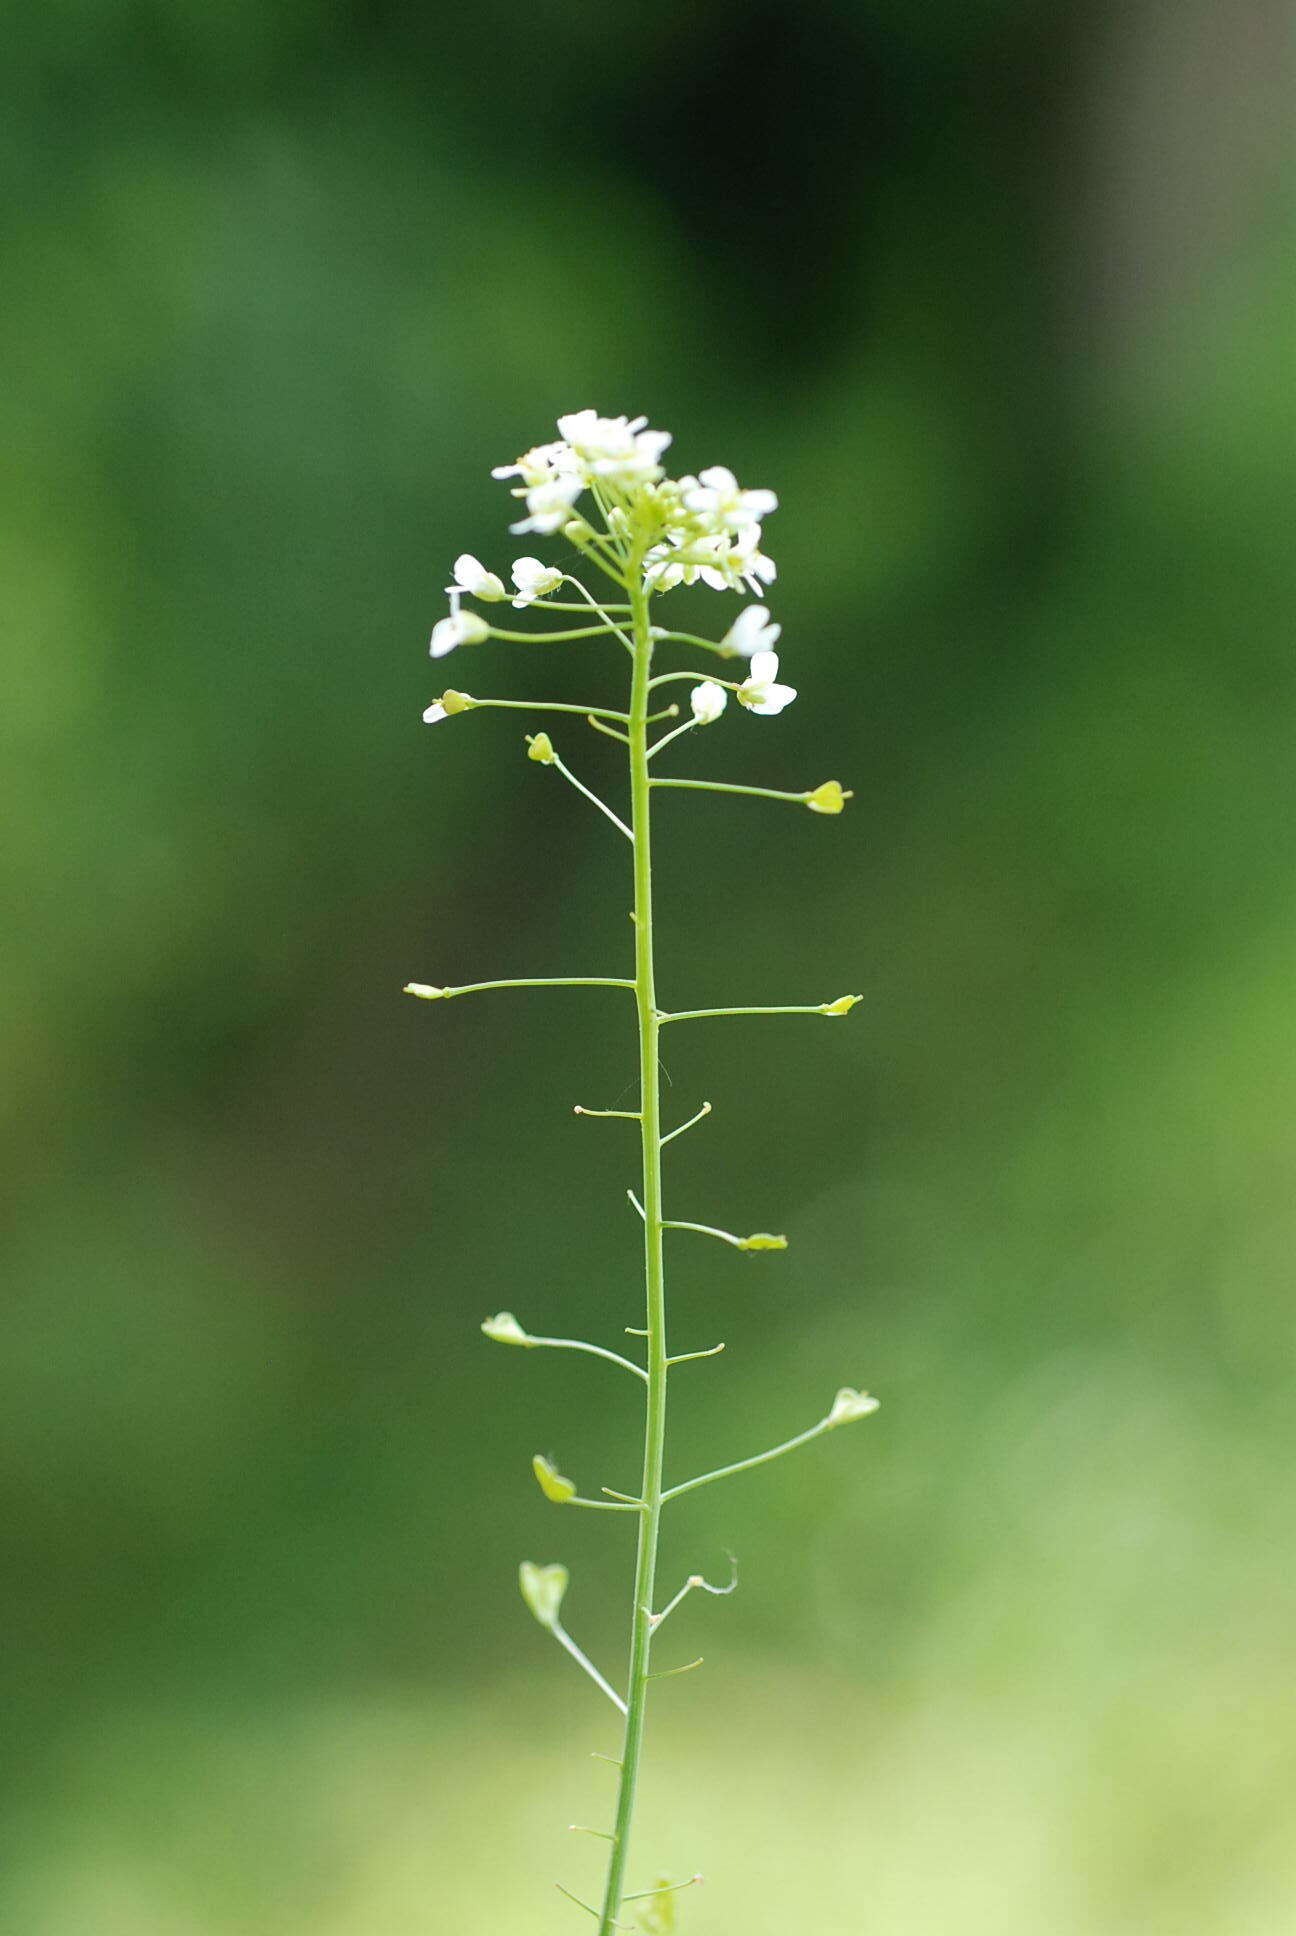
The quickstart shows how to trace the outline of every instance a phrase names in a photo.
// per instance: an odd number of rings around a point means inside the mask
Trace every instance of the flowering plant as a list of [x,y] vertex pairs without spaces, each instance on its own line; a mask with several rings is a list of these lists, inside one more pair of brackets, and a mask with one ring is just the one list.
[[[654,791],[671,788],[739,794],[800,804],[821,815],[838,815],[850,795],[833,779],[800,793],[662,774],[653,764],[667,745],[722,718],[730,701],[760,717],[775,717],[797,698],[795,689],[779,681],[778,626],[763,603],[744,605],[717,642],[653,623],[653,602],[678,585],[702,584],[719,592],[760,593],[776,579],[776,566],[763,549],[763,519],[778,507],[774,492],[741,488],[732,472],[719,466],[676,479],[666,476],[661,460],[672,439],[639,418],[605,418],[588,409],[558,419],[560,437],[495,470],[524,507],[512,533],[565,540],[600,591],[569,570],[526,554],[513,561],[511,595],[502,578],[468,553],[455,560],[447,615],[432,629],[432,657],[485,642],[607,638],[631,660],[627,707],[487,698],[448,688],[423,714],[431,725],[483,708],[574,715],[626,748],[630,819],[624,819],[571,772],[545,731],[528,736],[528,757],[560,774],[601,812],[632,848],[634,973],[494,980],[453,987],[409,982],[405,992],[427,1001],[513,987],[607,987],[633,995],[641,1072],[638,1109],[576,1109],[577,1115],[631,1119],[639,1124],[643,1193],[627,1192],[643,1226],[644,1324],[624,1329],[643,1342],[643,1363],[590,1341],[534,1335],[508,1310],[488,1318],[480,1328],[494,1341],[526,1349],[555,1348],[592,1353],[642,1382],[645,1398],[642,1481],[634,1497],[600,1487],[600,1497],[585,1497],[551,1460],[536,1454],[533,1473],[545,1498],[557,1505],[633,1515],[637,1528],[627,1673],[620,1693],[573,1640],[559,1618],[569,1576],[561,1564],[522,1563],[518,1580],[526,1605],[623,1717],[615,1815],[610,1831],[593,1830],[610,1845],[600,1907],[577,1901],[598,1923],[600,1936],[632,1926],[619,1919],[628,1905],[645,1932],[672,1928],[675,1894],[701,1878],[627,1891],[627,1870],[650,1681],[688,1668],[652,1669],[652,1645],[664,1622],[690,1592],[729,1593],[736,1581],[713,1586],[695,1572],[659,1610],[653,1610],[663,1512],[672,1499],[781,1455],[876,1409],[876,1399],[845,1386],[815,1424],[772,1448],[672,1485],[665,1480],[666,1387],[672,1367],[716,1355],[724,1345],[670,1356],[667,1346],[664,1253],[666,1232],[699,1233],[749,1253],[786,1249],[787,1237],[764,1232],[741,1236],[718,1227],[666,1217],[663,1199],[663,1150],[712,1112],[709,1102],[667,1133],[662,1131],[658,1052],[662,1029],[713,1018],[788,1015],[844,1017],[861,997],[852,994],[817,1004],[662,1010],[656,997],[650,809]],[[581,614],[584,624],[535,634],[498,627],[477,608],[510,600],[514,608]],[[741,680],[687,670],[653,671],[659,649],[679,645],[747,664]],[[688,683],[688,715],[652,738],[652,728],[680,719],[681,707],[665,700],[664,687]]]

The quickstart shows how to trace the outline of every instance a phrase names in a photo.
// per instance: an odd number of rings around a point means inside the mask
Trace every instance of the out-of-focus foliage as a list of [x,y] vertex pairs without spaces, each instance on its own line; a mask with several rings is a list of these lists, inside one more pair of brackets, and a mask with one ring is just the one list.
[[[678,1908],[686,1931],[1285,1936],[1293,1921],[1291,1254],[1292,346],[1277,6],[788,5],[436,9],[48,2],[9,36],[5,164],[3,870],[0,1059],[7,1239],[0,1462],[9,1803],[2,1920],[30,1936],[387,1936],[569,1928],[550,1876],[579,1887],[595,1861],[562,1828],[606,1813],[604,1715],[518,1601],[519,1558],[571,1565],[564,1619],[610,1670],[621,1645],[625,1528],[554,1513],[526,1472],[537,1444],[588,1483],[632,1484],[633,1397],[599,1364],[495,1350],[476,1328],[490,1311],[612,1343],[637,1314],[630,1126],[573,1119],[571,1102],[613,1108],[634,1084],[634,1043],[614,999],[546,993],[427,1008],[400,998],[404,980],[595,971],[628,955],[623,851],[604,825],[524,759],[523,720],[480,713],[425,732],[418,714],[442,682],[422,653],[456,551],[507,564],[506,495],[485,475],[575,407],[651,412],[689,468],[720,460],[784,499],[768,530],[795,706],[777,725],[728,717],[704,741],[712,774],[800,788],[835,775],[857,796],[840,821],[681,794],[660,811],[663,998],[677,1004],[866,995],[849,1023],[681,1030],[667,1068],[681,1117],[709,1096],[716,1113],[671,1154],[679,1214],[792,1234],[787,1256],[746,1258],[683,1241],[670,1261],[678,1348],[730,1347],[678,1376],[678,1472],[740,1455],[819,1417],[842,1382],[882,1395],[876,1420],[677,1509],[669,1568],[742,1566],[734,1599],[682,1607],[671,1632],[707,1669],[660,1692],[640,1851],[643,1875],[709,1873]],[[594,699],[621,670],[584,645],[547,656],[488,646],[453,669],[473,690]],[[555,743],[610,788],[615,753],[574,726]]]

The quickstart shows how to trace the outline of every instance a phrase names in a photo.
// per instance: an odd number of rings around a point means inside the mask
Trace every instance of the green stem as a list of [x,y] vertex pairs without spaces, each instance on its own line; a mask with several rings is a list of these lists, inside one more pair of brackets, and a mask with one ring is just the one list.
[[814,1005],[751,1006],[714,1008],[663,1013],[658,1018],[663,1027],[667,1023],[710,1018],[785,1015],[825,1015],[826,1004]]
[[622,1355],[587,1341],[527,1335],[526,1347],[544,1347],[573,1350],[602,1358],[631,1372],[637,1377],[646,1381],[647,1374],[642,1368]]
[[490,627],[490,636],[509,643],[536,644],[563,642],[608,635],[618,629],[610,624],[554,631],[533,633]]
[[600,1936],[610,1936],[622,1902],[644,1732],[652,1636],[651,1617],[661,1516],[668,1366],[665,1315],[658,1038],[659,1023],[654,976],[649,777],[647,741],[652,640],[647,596],[642,586],[638,557],[628,571],[635,651],[629,726],[629,752],[634,850],[635,989],[640,1059],[646,1328],[648,1380],[640,1520],[634,1586],[626,1719],[614,1830],[599,1926]]
[[[519,978],[485,981],[474,984],[433,988],[425,999],[450,999],[473,993],[507,989],[551,987],[597,987],[635,988],[637,983],[621,978],[597,977],[545,977],[541,978]],[[407,992],[422,992],[422,984],[407,984]]]
[[481,698],[471,695],[465,695],[470,701],[468,710],[487,708],[517,710],[532,712],[539,710],[578,715],[592,719],[609,719],[625,723],[628,715],[618,711],[561,702],[542,702],[527,700],[514,701],[494,698]]
[[634,835],[616,813],[589,788],[575,776],[556,753],[552,751],[547,763],[556,770],[582,795],[602,813],[627,840],[633,842]]
[[[654,788],[675,788],[760,797],[801,804],[805,804],[811,797],[809,792],[804,791],[794,792],[741,784],[668,777],[654,777],[651,783]],[[664,738],[659,745],[667,743]]]
[[664,1499],[673,1499],[705,1485],[768,1462],[812,1441],[831,1429],[830,1419],[824,1419],[800,1434],[764,1452],[712,1471],[672,1487],[662,1495]]

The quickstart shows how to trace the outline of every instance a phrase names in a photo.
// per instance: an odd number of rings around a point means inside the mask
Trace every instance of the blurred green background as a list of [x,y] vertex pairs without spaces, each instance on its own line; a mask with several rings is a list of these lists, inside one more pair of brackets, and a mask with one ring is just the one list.
[[[533,994],[430,1009],[400,997],[403,981],[588,971],[628,956],[626,856],[596,816],[522,757],[522,716],[419,724],[446,671],[476,691],[594,700],[622,675],[597,649],[486,649],[433,669],[424,645],[457,551],[507,567],[509,499],[487,476],[574,408],[650,413],[686,470],[721,461],[784,500],[767,530],[795,706],[777,726],[729,716],[676,769],[799,788],[835,775],[857,793],[841,821],[685,795],[660,810],[661,995],[670,1005],[866,996],[849,1023],[698,1027],[668,1042],[671,1117],[716,1105],[669,1162],[677,1214],[792,1233],[786,1257],[750,1258],[682,1239],[670,1258],[677,1347],[730,1346],[677,1379],[676,1476],[799,1430],[845,1381],[881,1394],[877,1419],[678,1509],[665,1577],[740,1561],[739,1593],[680,1610],[669,1645],[706,1669],[658,1690],[638,1870],[709,1878],[680,1908],[689,1935],[1282,1936],[1296,1926],[1292,1391],[1292,323],[1284,13],[1277,0],[1077,6],[1010,0],[538,8],[55,0],[10,14],[5,161],[3,939],[5,1306],[0,1432],[7,1791],[0,1924],[20,1936],[544,1936],[581,1925],[550,1880],[588,1891],[600,1862],[564,1825],[607,1817],[611,1718],[520,1605],[517,1560],[567,1560],[570,1625],[610,1671],[621,1656],[629,1549],[622,1525],[548,1508],[527,1473],[539,1447],[587,1484],[634,1482],[635,1403],[605,1366],[496,1350],[476,1330],[490,1310],[609,1342],[638,1314],[631,1126],[572,1119],[633,1090],[635,1043],[615,997]],[[586,778],[615,790],[615,751],[577,726],[554,737]],[[737,608],[705,594],[674,607],[711,626]]]

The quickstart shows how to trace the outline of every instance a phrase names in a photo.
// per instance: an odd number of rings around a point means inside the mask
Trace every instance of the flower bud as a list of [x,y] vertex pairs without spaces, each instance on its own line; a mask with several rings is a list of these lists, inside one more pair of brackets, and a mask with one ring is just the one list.
[[823,1005],[820,1012],[827,1016],[844,1016],[858,1003],[864,998],[860,995],[846,995],[830,1003]]
[[838,814],[842,812],[846,800],[854,796],[852,792],[844,791],[837,780],[830,780],[823,783],[807,795],[806,804],[812,811],[823,814]]
[[716,682],[708,680],[694,687],[690,695],[690,706],[695,722],[703,725],[715,722],[725,710],[728,695],[725,689]]
[[402,992],[415,997],[426,1000],[432,1000],[444,998],[447,991],[443,988],[431,985],[415,983],[405,984]]
[[522,1597],[540,1625],[552,1628],[557,1625],[562,1602],[569,1583],[568,1569],[560,1563],[541,1566],[525,1560],[519,1567],[519,1584]]
[[787,1236],[758,1232],[739,1240],[737,1248],[748,1251],[761,1251],[784,1250],[788,1245]]
[[541,732],[533,736],[527,735],[528,758],[539,763],[550,764],[554,763],[556,756],[552,743],[547,733]]
[[470,694],[448,688],[441,696],[439,703],[447,716],[452,716],[472,709],[476,703]]
[[554,1464],[539,1453],[533,1456],[533,1469],[537,1482],[547,1498],[555,1503],[566,1503],[576,1495],[576,1484],[559,1473]]
[[502,1311],[481,1324],[481,1331],[490,1339],[519,1346],[529,1347],[532,1341],[511,1312]]
[[826,1426],[830,1428],[868,1416],[879,1408],[879,1401],[866,1393],[845,1386],[839,1390],[825,1421]]

